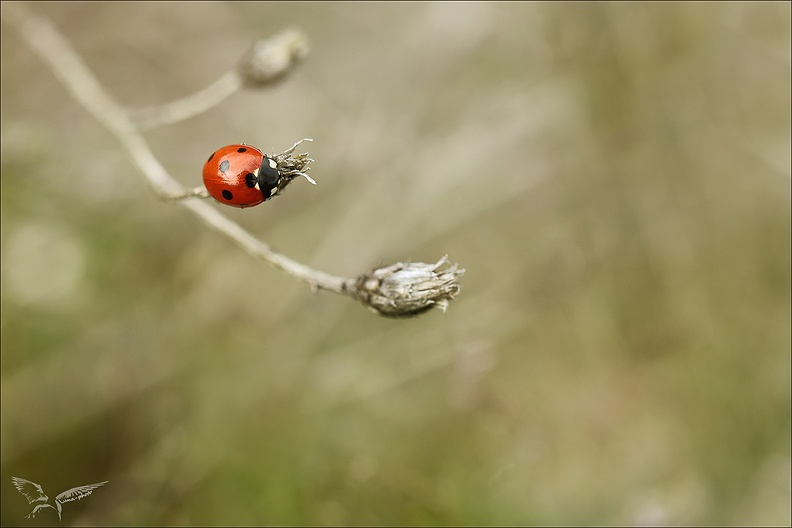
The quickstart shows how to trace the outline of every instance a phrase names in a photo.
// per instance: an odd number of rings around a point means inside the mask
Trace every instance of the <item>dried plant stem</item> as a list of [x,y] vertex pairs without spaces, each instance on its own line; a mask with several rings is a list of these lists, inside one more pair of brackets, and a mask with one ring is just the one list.
[[[182,120],[214,106],[243,85],[260,87],[278,81],[307,52],[307,39],[297,30],[287,30],[269,40],[256,42],[238,65],[237,73],[229,74],[202,92],[165,106],[149,109],[147,115],[134,120],[104,89],[70,44],[50,22],[35,15],[24,5],[17,3],[3,3],[3,18],[9,20],[29,47],[36,53],[77,100],[101,123],[118,138],[157,196],[164,201],[177,203],[192,212],[211,228],[226,236],[247,252],[311,286],[313,290],[324,289],[356,299],[377,314],[388,317],[411,317],[437,306],[444,311],[462,288],[457,279],[465,272],[444,257],[434,264],[400,262],[372,270],[354,279],[338,277],[315,270],[274,251],[208,203],[199,199],[208,197],[204,188],[188,189],[175,180],[156,158],[140,132],[141,124],[150,127]],[[306,173],[310,160],[307,154],[291,154],[304,139],[296,143],[288,150],[274,157],[282,177],[278,193],[296,177],[301,176],[314,183]]]
[[[193,191],[186,191],[158,161],[128,115],[106,92],[70,44],[52,24],[34,14],[24,5],[4,2],[2,15],[10,21],[30,48],[44,61],[77,101],[81,103],[95,118],[114,134],[128,151],[135,165],[139,168],[158,197],[164,200],[173,200]],[[210,204],[196,199],[186,199],[176,202],[195,214],[207,225],[231,239],[244,250],[256,257],[311,285],[313,289],[321,289],[352,296],[351,286],[355,280],[333,276],[313,269],[272,250],[269,246],[226,217]]]
[[132,119],[140,129],[150,129],[182,121],[199,114],[217,105],[237,91],[243,86],[243,80],[236,71],[230,71],[202,90],[185,98],[174,101],[165,105],[138,109],[130,112]]
[[144,108],[130,111],[131,118],[140,129],[149,129],[179,122],[200,114],[219,104],[224,100],[242,88],[259,89],[279,81],[300,62],[307,53],[309,47],[307,38],[301,31],[294,29],[287,29],[272,37],[255,42],[243,56],[234,70],[227,73],[205,88],[187,97],[163,105]]

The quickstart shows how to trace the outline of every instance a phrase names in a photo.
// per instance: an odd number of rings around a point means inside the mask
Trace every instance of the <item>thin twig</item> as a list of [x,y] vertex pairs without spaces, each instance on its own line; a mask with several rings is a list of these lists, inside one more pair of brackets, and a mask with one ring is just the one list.
[[179,122],[200,114],[219,104],[224,100],[242,88],[259,89],[279,81],[298,64],[307,53],[309,46],[307,37],[300,31],[292,28],[283,31],[269,38],[256,41],[239,61],[235,70],[227,73],[205,88],[187,97],[163,105],[144,108],[130,111],[131,118],[140,129],[149,129]]
[[200,114],[217,105],[237,91],[243,86],[243,80],[236,71],[230,71],[202,90],[182,99],[160,106],[143,108],[130,111],[132,120],[142,129],[149,129],[179,122]]

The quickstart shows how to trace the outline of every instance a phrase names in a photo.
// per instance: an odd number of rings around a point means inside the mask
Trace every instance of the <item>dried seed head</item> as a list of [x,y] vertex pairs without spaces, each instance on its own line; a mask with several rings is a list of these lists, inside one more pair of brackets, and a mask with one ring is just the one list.
[[314,160],[308,157],[308,153],[298,154],[293,153],[297,146],[306,141],[312,141],[312,139],[306,138],[297,142],[290,148],[282,153],[270,156],[271,159],[275,161],[277,170],[280,174],[280,178],[275,189],[271,193],[272,197],[279,195],[296,178],[301,176],[308,180],[311,184],[316,185],[316,182],[306,174],[309,169],[308,164]]
[[276,81],[287,73],[303,58],[307,55],[309,49],[308,38],[301,32],[294,29],[289,29],[270,38],[257,41],[251,47],[243,56],[237,66],[237,70],[245,85],[249,87],[261,87]]
[[457,278],[464,273],[465,269],[458,269],[456,264],[450,265],[444,269],[440,270],[447,261],[447,255],[434,264],[401,262],[385,267],[378,268],[359,277],[354,284],[355,296],[372,311],[387,317],[408,317],[420,314],[436,306],[445,311],[450,301],[454,299],[462,287]]

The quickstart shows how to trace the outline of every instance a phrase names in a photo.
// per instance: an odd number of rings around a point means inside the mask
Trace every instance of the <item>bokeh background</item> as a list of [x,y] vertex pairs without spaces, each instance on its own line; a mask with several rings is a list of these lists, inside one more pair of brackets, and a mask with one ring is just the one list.
[[790,524],[790,3],[41,3],[28,6],[53,21],[117,100],[133,109],[190,95],[228,71],[254,40],[293,26],[311,38],[312,52],[288,80],[265,91],[242,91],[198,118],[145,133],[159,159],[185,186],[197,186],[206,156],[221,145],[243,141],[275,153],[308,136],[317,188],[297,181],[284,196],[255,209],[223,211],[279,251],[323,271],[351,278],[379,264],[405,260],[433,262],[445,254],[466,269],[461,294],[444,315],[438,309],[411,320],[382,319],[347,298],[310,289],[241,251],[180,207],[157,201],[118,143],[65,90],[3,17],[2,37],[2,524],[31,526],[58,523],[53,509],[24,520],[32,508],[10,483],[13,475],[40,483],[49,497],[76,485],[109,480],[87,500],[65,504],[62,525],[191,525]]

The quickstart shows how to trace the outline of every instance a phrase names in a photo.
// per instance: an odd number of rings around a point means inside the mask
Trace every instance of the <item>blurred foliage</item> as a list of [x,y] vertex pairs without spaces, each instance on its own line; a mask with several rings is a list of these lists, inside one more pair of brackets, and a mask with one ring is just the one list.
[[407,322],[381,319],[347,299],[309,289],[242,253],[180,208],[156,201],[117,143],[73,99],[2,21],[2,524],[32,526],[56,523],[52,509],[25,520],[32,506],[11,486],[11,475],[39,482],[50,496],[77,485],[109,480],[87,500],[65,504],[63,525],[191,525],[790,524],[790,3],[93,3],[30,4],[60,27],[117,100],[132,108],[167,102],[203,87],[229,69],[254,40],[295,25],[308,33],[314,48],[302,67],[284,83],[263,93],[248,90],[189,122],[146,133],[160,159],[186,186],[196,185],[206,154],[225,144],[245,141],[272,153],[310,136],[316,186],[294,184],[284,196],[255,209],[224,211],[279,250],[320,270],[349,277],[394,260],[434,261],[444,254],[467,269],[461,294],[445,315],[436,310]]

